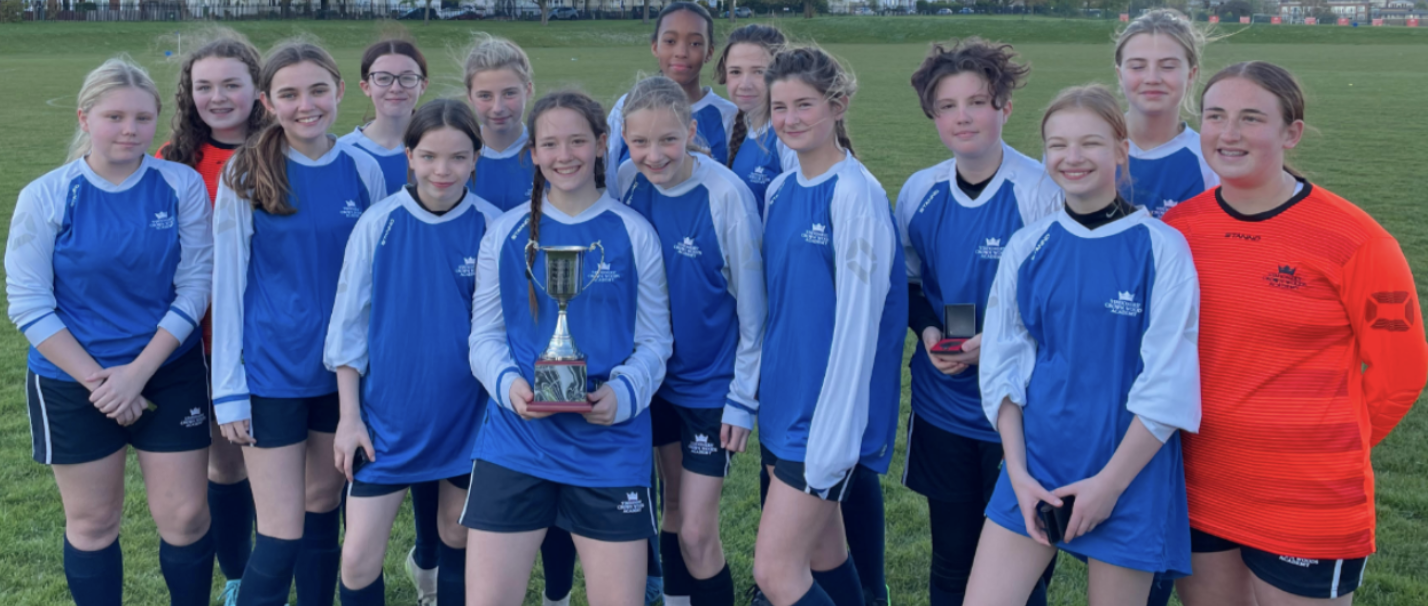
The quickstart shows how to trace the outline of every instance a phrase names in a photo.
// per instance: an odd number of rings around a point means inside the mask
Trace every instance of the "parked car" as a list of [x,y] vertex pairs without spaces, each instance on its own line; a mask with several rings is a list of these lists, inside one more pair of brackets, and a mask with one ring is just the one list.
[[[753,14],[752,10],[746,7],[736,7],[734,14],[736,18],[751,18]],[[729,11],[725,11],[721,14],[721,18],[728,18],[729,14]]]
[[441,20],[480,20],[485,18],[485,15],[480,11],[470,8],[463,8],[449,11],[444,11],[441,15]]
[[564,6],[554,8],[550,13],[548,18],[551,20],[576,20],[580,19],[579,11],[573,7]]
[[953,15],[954,13],[952,9],[948,8],[941,8],[935,13],[938,15]]
[[973,14],[976,12],[973,8],[965,7],[960,10],[960,14]]
[[871,8],[865,7],[860,7],[854,11],[854,14],[859,15],[874,15],[875,13]]
[[[425,18],[424,13],[427,9],[424,7],[405,10],[394,19],[401,20],[421,20]],[[440,19],[440,11],[435,7],[431,7],[431,18],[436,19]]]

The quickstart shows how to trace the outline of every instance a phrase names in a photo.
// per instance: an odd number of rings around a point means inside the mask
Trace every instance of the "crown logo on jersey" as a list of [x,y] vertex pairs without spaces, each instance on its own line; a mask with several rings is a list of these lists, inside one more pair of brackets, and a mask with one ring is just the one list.
[[692,246],[694,243],[691,237],[686,236],[683,240],[683,243],[687,246]]
[[464,257],[463,260],[464,264],[470,265],[474,265],[476,261],[475,258],[471,257]]
[[826,231],[826,225],[816,223],[812,225],[812,229],[814,232],[823,233]]
[[351,200],[347,200],[345,203],[347,207],[355,207],[356,205],[355,201]]
[[175,220],[165,211],[161,211],[154,214],[155,219],[149,223],[151,227],[158,230],[163,230],[173,228],[175,225]]
[[155,218],[159,220],[167,219],[169,215],[165,212],[161,211],[162,212],[155,213]]
[[1001,246],[1001,240],[998,238],[985,238],[985,244],[990,247],[994,247]]
[[597,262],[597,269],[600,271],[607,271],[611,269],[611,267],[608,263],[604,262]]
[[754,173],[758,174],[762,174],[764,172],[764,168],[763,166],[759,166],[755,168]]
[[1117,291],[1117,297],[1106,302],[1104,306],[1110,313],[1120,316],[1135,317],[1140,316],[1143,310],[1143,305],[1135,300],[1135,296],[1133,292],[1127,291]]
[[1118,291],[1118,300],[1123,301],[1129,302],[1134,301],[1134,296],[1132,293],[1123,291]]
[[1277,267],[1279,273],[1291,276],[1295,275],[1297,269],[1291,266],[1285,265]]
[[633,492],[629,492],[628,494],[627,492],[627,500],[632,501],[637,501],[638,497],[637,493]]

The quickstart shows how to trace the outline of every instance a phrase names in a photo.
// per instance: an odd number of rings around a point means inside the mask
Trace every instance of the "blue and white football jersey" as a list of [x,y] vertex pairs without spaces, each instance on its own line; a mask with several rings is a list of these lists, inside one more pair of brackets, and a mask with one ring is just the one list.
[[30,342],[27,365],[32,372],[47,379],[75,381],[34,347],[67,328],[79,344],[102,368],[132,363],[162,327],[181,343],[164,364],[188,352],[202,337],[194,329],[207,310],[213,255],[206,187],[198,173],[186,165],[144,156],[138,168],[121,183],[112,183],[95,173],[83,158],[65,164],[27,185],[20,193],[11,222],[5,262],[9,316]]
[[288,201],[296,213],[278,216],[254,207],[245,194],[229,189],[226,178],[219,188],[214,211],[213,345],[213,398],[219,424],[251,418],[250,394],[271,398],[305,398],[335,393],[336,376],[323,366],[324,339],[334,303],[348,237],[365,209],[388,196],[381,168],[371,156],[337,140],[326,154],[315,160],[288,149],[286,170],[291,190]]
[[[558,309],[556,302],[544,292],[545,254],[538,253],[532,269],[536,284],[527,279],[526,245],[530,240],[530,211],[528,205],[509,211],[492,223],[481,243],[470,342],[470,366],[491,396],[491,404],[472,457],[557,483],[588,487],[620,487],[649,486],[652,464],[650,419],[644,412],[664,378],[666,365],[672,349],[668,296],[658,236],[643,217],[607,194],[578,216],[570,217],[545,200],[540,220],[539,241],[540,246],[600,246],[583,254],[585,289],[567,305],[568,327],[576,344],[585,353],[590,392],[609,384],[619,400],[615,421],[610,427],[590,424],[580,414],[566,413],[525,421],[514,410],[508,394],[517,377],[534,386],[534,364],[554,333]],[[531,313],[529,289],[535,288],[538,313]]]
[[[720,164],[728,164],[728,148],[729,138],[738,109],[734,104],[706,87],[704,97],[691,106],[699,142],[710,150],[709,155]],[[606,156],[606,185],[610,186],[618,182],[618,167],[631,156],[623,138],[623,106],[628,95],[621,97],[607,115],[608,135],[608,152]]]
[[[980,333],[989,293],[1005,245],[1017,230],[1059,210],[1063,194],[1038,162],[1004,144],[1002,165],[975,200],[958,187],[955,158],[917,172],[906,182],[898,198],[896,213],[910,284],[918,284],[933,309],[939,312],[948,304],[974,304],[977,312],[976,327]],[[934,368],[919,334],[910,364],[912,411],[939,429],[984,442],[1000,442],[999,436],[984,416],[976,369],[950,376]]]
[[399,144],[396,148],[385,148],[366,136],[361,127],[357,127],[354,131],[337,139],[370,155],[375,159],[381,168],[386,185],[388,195],[395,194],[408,184],[409,168],[405,147]]
[[761,129],[749,131],[730,165],[730,169],[746,184],[754,195],[757,207],[758,215],[762,218],[767,189],[773,180],[782,173],[799,168],[797,154],[781,142],[770,125],[766,124]]
[[619,191],[624,192],[623,201],[650,221],[660,239],[669,290],[674,339],[679,344],[669,361],[665,381],[656,394],[670,403],[691,408],[724,408],[723,422],[750,429],[758,409],[757,395],[762,337],[767,310],[761,249],[762,223],[755,211],[752,194],[729,169],[700,154],[691,154],[686,161],[694,163],[690,178],[668,189],[653,185],[628,161],[620,168]]
[[1130,188],[1122,187],[1121,196],[1136,206],[1147,208],[1156,219],[1177,204],[1219,185],[1219,179],[1203,158],[1199,133],[1185,124],[1181,133],[1171,140],[1150,150],[1143,150],[1130,141]]
[[528,132],[523,128],[521,136],[504,150],[495,150],[488,146],[483,146],[472,177],[467,186],[476,194],[504,212],[530,201],[535,168],[531,156]]
[[885,474],[892,455],[899,411],[902,356],[908,316],[905,263],[886,194],[879,182],[850,154],[818,177],[807,179],[798,171],[786,172],[770,185],[765,215],[764,255],[769,308],[760,381],[760,400],[768,404],[759,413],[760,442],[780,459],[805,463],[805,482],[813,490],[825,491],[846,478],[858,463]]
[[485,410],[487,394],[469,370],[469,341],[476,276],[476,259],[486,228],[501,212],[471,192],[440,217],[429,212],[405,188],[365,212],[348,240],[337,296],[325,342],[324,363],[330,372],[347,365],[362,374],[360,409],[378,457],[356,472],[358,481],[381,484],[407,484],[459,476],[470,471],[470,457]]
[[[1089,533],[1057,547],[1077,555],[1132,569],[1162,573],[1171,578],[1190,574],[1190,534],[1179,430],[1198,431],[1200,419],[1200,389],[1197,345],[1199,296],[1198,279],[1188,245],[1181,234],[1142,210],[1090,231],[1062,210],[1017,232],[1005,248],[988,303],[982,342],[980,379],[986,418],[995,424],[1004,401],[1022,407],[1027,471],[1049,491],[1098,474],[1106,466],[1133,422],[1140,422],[1164,444],[1119,498],[1113,514]],[[1004,468],[986,512],[990,520],[1012,531],[1026,534],[1022,516]]]

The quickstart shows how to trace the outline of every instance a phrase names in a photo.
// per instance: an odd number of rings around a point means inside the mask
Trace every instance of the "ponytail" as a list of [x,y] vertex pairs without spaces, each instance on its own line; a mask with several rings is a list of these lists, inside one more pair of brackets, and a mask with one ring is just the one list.
[[839,119],[835,125],[835,134],[838,144],[856,158],[857,156],[850,138],[848,134],[846,125],[844,119]]
[[734,126],[730,136],[727,165],[732,167],[740,149],[745,141],[748,133],[747,116],[743,110],[739,110],[735,118]]
[[[538,301],[534,283],[533,271],[539,246],[539,231],[543,208],[544,188],[546,181],[541,171],[538,169],[534,171],[533,183],[531,191],[529,229],[530,236],[526,249],[526,275],[528,282],[529,303],[533,319],[538,319]],[[602,167],[596,166],[597,180],[603,173]]]
[[235,153],[232,161],[232,167],[225,176],[227,186],[252,203],[253,207],[274,215],[290,215],[297,212],[288,199],[291,189],[286,169],[286,137],[284,129],[277,121],[272,121]]

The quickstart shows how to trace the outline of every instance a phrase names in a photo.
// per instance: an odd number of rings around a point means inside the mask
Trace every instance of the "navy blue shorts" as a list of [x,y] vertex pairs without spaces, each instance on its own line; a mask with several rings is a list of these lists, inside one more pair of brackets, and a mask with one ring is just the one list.
[[648,410],[651,418],[653,445],[658,447],[677,442],[681,445],[682,468],[696,474],[719,478],[728,477],[732,453],[722,448],[721,437],[723,408],[693,408],[675,405],[655,395]]
[[910,417],[907,440],[908,448],[903,483],[908,488],[930,499],[955,503],[989,503],[997,482],[1003,458],[1003,450],[1000,443],[981,441],[941,429],[914,413]]
[[467,501],[460,520],[462,525],[475,530],[502,533],[526,532],[555,526],[576,535],[604,542],[645,541],[657,534],[650,489],[642,486],[622,487],[583,487],[557,483],[507,468],[487,461],[478,460],[473,464],[470,485],[478,489],[468,491]]
[[211,442],[208,372],[201,347],[195,347],[159,369],[140,392],[158,409],[145,411],[137,421],[125,428],[98,411],[89,400],[90,392],[78,382],[52,379],[27,371],[26,389],[32,440],[32,453],[35,461],[47,464],[79,464],[100,460],[131,444],[135,449],[150,452],[183,452],[208,448]]
[[774,468],[773,476],[783,483],[798,490],[827,501],[841,502],[846,499],[856,474],[876,472],[861,465],[856,465],[837,483],[825,490],[819,490],[813,489],[806,484],[805,475],[805,463],[780,459],[776,455],[761,444],[761,460],[763,464]]
[[1295,595],[1319,599],[1334,599],[1352,593],[1361,585],[1367,558],[1325,560],[1279,555],[1253,548],[1192,528],[1191,535],[1191,553],[1207,553],[1228,551],[1239,548],[1241,557],[1247,568],[1259,579],[1280,590]]
[[[348,497],[378,497],[406,490],[411,487],[412,483],[394,484],[381,484],[364,482],[360,480],[355,480],[348,485]],[[466,474],[444,479],[461,490],[469,490],[470,480],[470,474]]]
[[338,394],[334,392],[326,395],[304,398],[270,398],[258,396],[250,396],[251,414],[250,429],[256,448],[276,448],[299,443],[307,439],[309,431],[323,433],[335,433],[340,417],[340,408]]

